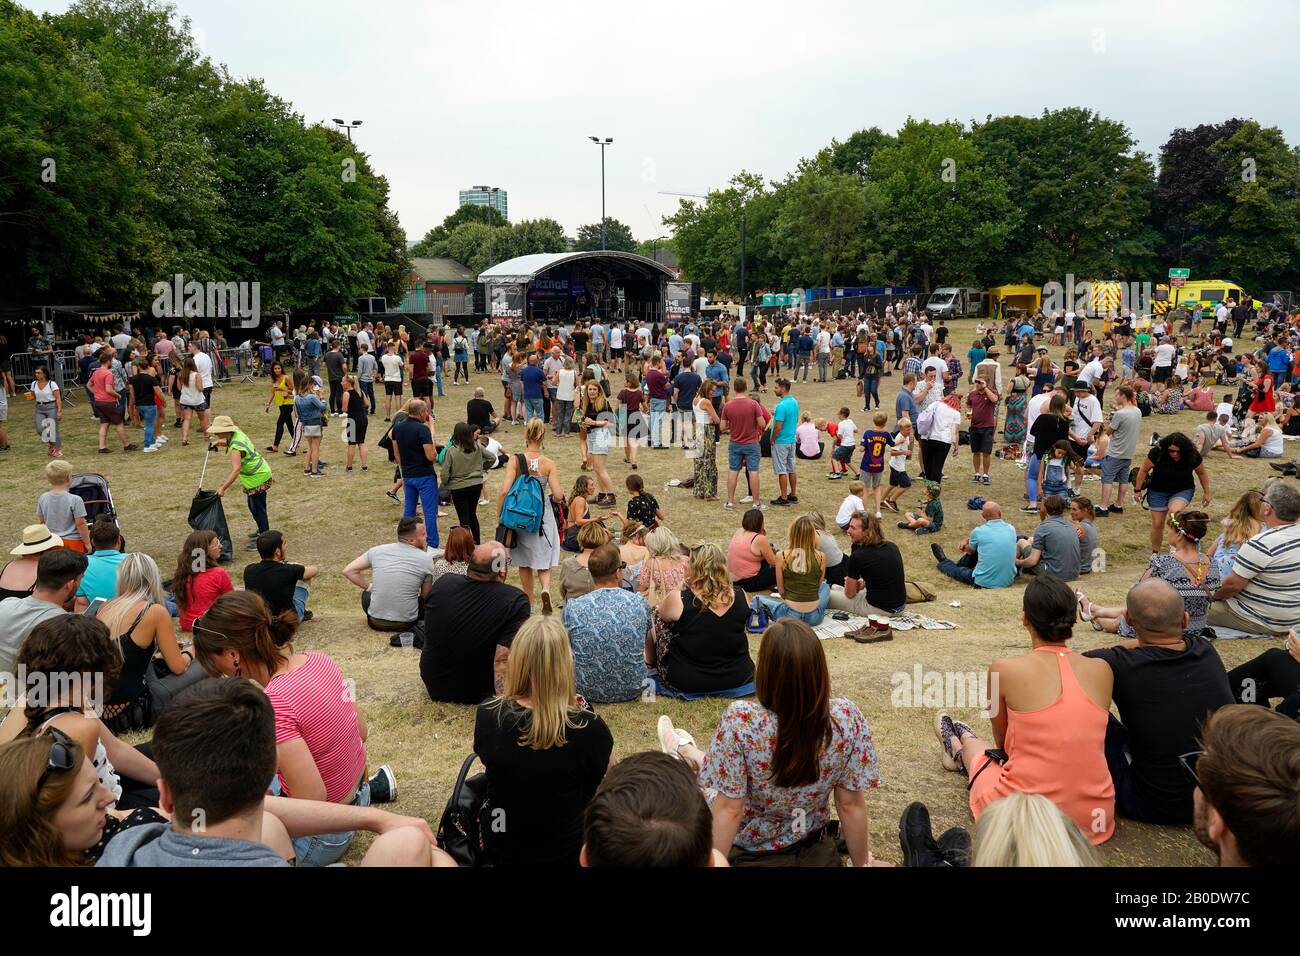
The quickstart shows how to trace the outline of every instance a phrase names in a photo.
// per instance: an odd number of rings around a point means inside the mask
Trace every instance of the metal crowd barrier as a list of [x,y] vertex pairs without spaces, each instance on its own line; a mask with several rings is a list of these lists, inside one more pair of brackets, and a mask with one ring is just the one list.
[[50,373],[51,380],[58,384],[64,402],[75,405],[83,392],[83,388],[77,381],[79,370],[75,352],[68,350],[57,350],[53,352],[31,352],[15,353],[10,359],[11,369],[15,384],[19,389],[28,387],[34,382],[34,371],[37,366],[44,366]]

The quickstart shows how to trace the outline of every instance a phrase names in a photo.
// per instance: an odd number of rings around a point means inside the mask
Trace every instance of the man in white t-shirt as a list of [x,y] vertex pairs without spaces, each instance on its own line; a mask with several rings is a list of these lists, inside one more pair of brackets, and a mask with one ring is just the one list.
[[618,369],[620,366],[624,345],[624,332],[622,326],[612,323],[609,329],[609,343],[611,354],[611,364],[614,369]]
[[1221,302],[1215,309],[1215,324],[1221,330],[1226,329],[1229,316],[1229,310],[1225,303]]
[[932,355],[924,361],[922,367],[922,374],[929,369],[935,369],[940,383],[947,384],[946,380],[950,377],[948,366],[946,360],[937,355]]
[[201,383],[204,395],[204,409],[210,409],[211,393],[213,386],[213,364],[211,358],[200,349],[198,340],[192,340],[189,345],[189,350],[201,379]]
[[1099,401],[1103,401],[1107,369],[1113,366],[1113,357],[1106,355],[1092,360],[1085,365],[1077,377],[1077,381],[1085,383],[1091,388]]
[[1073,412],[1070,428],[1070,440],[1073,446],[1075,462],[1073,470],[1074,474],[1073,488],[1076,493],[1080,492],[1089,447],[1104,423],[1102,407],[1089,385],[1081,380],[1077,380],[1074,387],[1074,397]]
[[643,348],[650,344],[651,330],[645,326],[639,326],[636,331],[636,335],[639,345]]
[[1216,407],[1216,419],[1222,420],[1225,415],[1227,418],[1227,424],[1230,429],[1235,428],[1237,424],[1234,406],[1231,401],[1220,402]]
[[825,328],[821,328],[816,334],[814,350],[818,364],[818,382],[825,383],[828,379],[828,373],[831,354],[831,333]]

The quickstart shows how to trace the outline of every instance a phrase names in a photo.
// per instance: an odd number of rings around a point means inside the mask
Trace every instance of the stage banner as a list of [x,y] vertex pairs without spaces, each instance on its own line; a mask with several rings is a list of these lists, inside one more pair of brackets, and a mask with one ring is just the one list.
[[525,289],[523,284],[515,283],[494,284],[489,287],[490,293],[489,311],[494,320],[511,321],[524,318]]
[[693,283],[669,282],[665,284],[665,316],[668,321],[678,320],[687,318],[692,312]]

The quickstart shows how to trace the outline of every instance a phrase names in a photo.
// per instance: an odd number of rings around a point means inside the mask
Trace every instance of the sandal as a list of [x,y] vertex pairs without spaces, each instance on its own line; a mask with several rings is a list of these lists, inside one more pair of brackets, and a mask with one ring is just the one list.
[[[1075,591],[1076,595],[1080,620],[1085,621],[1093,621],[1093,616],[1091,612],[1084,607],[1086,601],[1088,600],[1082,591]],[[1087,603],[1091,606],[1091,602]]]
[[944,769],[953,772],[965,771],[963,757],[953,755],[950,742],[957,734],[953,720],[946,712],[941,710],[936,715],[934,725],[935,734],[941,743],[942,749],[941,761]]

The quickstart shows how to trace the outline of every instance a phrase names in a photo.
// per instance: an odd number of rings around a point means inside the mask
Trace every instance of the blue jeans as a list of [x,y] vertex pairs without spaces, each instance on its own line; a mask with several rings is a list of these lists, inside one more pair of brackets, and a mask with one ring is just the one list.
[[158,408],[155,404],[150,403],[146,405],[139,405],[138,408],[144,430],[144,447],[148,448],[153,445],[155,440],[154,431]]
[[293,598],[293,603],[294,609],[300,620],[304,617],[309,596],[309,586],[303,582],[296,583]]
[[435,373],[437,393],[438,397],[444,397],[443,382],[443,369],[441,356],[435,356],[433,362]]
[[803,612],[792,610],[783,600],[759,595],[757,599],[766,608],[772,620],[788,617],[803,621],[813,627],[819,626],[824,619],[830,596],[830,586],[824,579],[819,586],[818,597],[818,607],[811,611]]
[[974,572],[977,561],[977,556],[966,554],[958,562],[948,559],[938,562],[938,570],[945,575],[970,586],[978,587],[974,581]]
[[1040,464],[1039,456],[1035,453],[1031,453],[1026,467],[1026,493],[1029,499],[1029,504],[1036,506],[1038,502],[1038,476]]
[[667,399],[653,399],[649,400],[650,419],[649,423],[651,447],[663,447],[662,436],[662,423],[667,407]]
[[876,403],[876,407],[880,408],[880,400],[878,392],[879,384],[879,375],[867,375],[862,379],[864,396],[864,410],[870,409],[870,402],[873,398]]
[[436,519],[439,501],[438,484],[436,475],[404,479],[404,510],[403,517],[414,517],[416,513],[417,500],[423,513],[429,544],[436,548],[439,544]]
[[[355,835],[354,831],[291,838],[298,867],[318,867],[329,866],[339,861],[348,850]],[[361,807],[367,807],[371,804],[369,782],[363,779],[356,796],[349,804]],[[278,792],[278,786],[274,785],[271,789]]]
[[529,421],[535,418],[545,421],[542,398],[524,398],[525,416],[525,422]]

